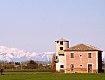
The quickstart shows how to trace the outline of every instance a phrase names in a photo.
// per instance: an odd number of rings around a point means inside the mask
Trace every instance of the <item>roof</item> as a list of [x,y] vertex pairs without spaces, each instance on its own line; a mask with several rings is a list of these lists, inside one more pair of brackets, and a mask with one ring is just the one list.
[[62,51],[58,52],[58,54],[64,54],[64,51],[60,50]]
[[65,50],[63,51],[101,51],[101,50],[93,46],[85,44],[78,44],[78,45],[68,48]]
[[63,38],[60,39],[55,41],[55,42],[60,41],[69,42],[69,41]]

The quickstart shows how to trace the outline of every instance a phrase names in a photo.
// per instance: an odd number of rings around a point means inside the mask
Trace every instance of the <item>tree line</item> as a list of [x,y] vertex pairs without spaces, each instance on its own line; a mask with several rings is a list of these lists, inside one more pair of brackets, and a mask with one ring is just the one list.
[[31,61],[21,62],[2,62],[4,61],[0,62],[0,68],[5,69],[10,69],[14,70],[19,69],[17,70],[28,69],[51,69],[51,64],[39,62],[38,61],[30,60]]
[[2,74],[4,70],[13,70],[11,71],[18,70],[40,70],[38,71],[43,70],[47,71],[48,70],[49,71],[56,72],[56,66],[55,59],[56,61],[55,56],[56,55],[53,55],[52,60],[52,62],[45,63],[37,61],[31,60],[23,62],[10,62],[0,61],[0,70],[1,74]]

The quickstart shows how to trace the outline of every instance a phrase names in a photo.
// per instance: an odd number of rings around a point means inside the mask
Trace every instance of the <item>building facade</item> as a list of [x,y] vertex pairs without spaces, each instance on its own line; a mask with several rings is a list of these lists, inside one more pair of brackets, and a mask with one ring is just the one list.
[[[84,44],[79,44],[75,46],[69,48],[69,41],[68,41],[64,39],[59,39],[61,40],[55,41],[56,43],[56,70],[58,71],[62,71],[62,70],[66,73],[100,73],[102,70],[102,51],[92,46]],[[64,48],[61,48],[62,47]]]
[[60,71],[63,67],[64,69],[65,61],[64,50],[68,48],[69,48],[69,41],[66,40],[62,38],[60,39],[56,41],[55,40],[56,48],[56,71]]

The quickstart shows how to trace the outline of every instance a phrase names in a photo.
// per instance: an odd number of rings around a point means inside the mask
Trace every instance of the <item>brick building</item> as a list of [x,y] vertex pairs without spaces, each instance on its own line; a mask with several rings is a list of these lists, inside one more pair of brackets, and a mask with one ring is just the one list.
[[100,73],[102,70],[102,51],[95,47],[89,45],[83,44],[79,44],[75,46],[69,48],[69,41],[66,40],[62,38],[62,39],[55,41],[56,43],[56,70],[59,71],[63,70],[65,73]]

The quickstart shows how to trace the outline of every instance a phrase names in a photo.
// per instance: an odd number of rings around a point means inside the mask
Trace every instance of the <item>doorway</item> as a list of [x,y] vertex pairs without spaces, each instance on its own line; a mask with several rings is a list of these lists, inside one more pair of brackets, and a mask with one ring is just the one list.
[[88,64],[88,73],[92,73],[92,64]]

